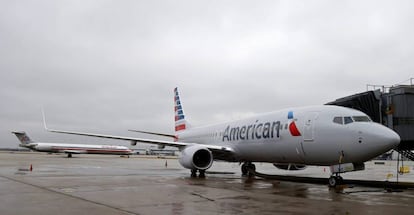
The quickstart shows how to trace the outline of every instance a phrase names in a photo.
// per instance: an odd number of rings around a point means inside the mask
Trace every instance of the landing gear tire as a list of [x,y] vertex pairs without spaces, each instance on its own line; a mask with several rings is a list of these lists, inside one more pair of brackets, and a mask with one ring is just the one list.
[[68,153],[67,157],[70,158],[72,157],[72,154],[70,153]]
[[206,177],[205,174],[205,170],[199,170],[199,178],[205,178]]
[[247,176],[247,175],[249,172],[247,166],[247,164],[245,163],[243,164],[242,164],[241,168],[242,176]]
[[195,169],[191,170],[191,178],[197,178],[197,172],[199,172],[198,178],[199,176],[199,178],[203,178],[207,177],[205,175],[205,170],[200,170]]
[[328,180],[329,186],[332,187],[337,187],[335,186],[339,185],[343,184],[343,178],[340,176],[331,176]]
[[250,164],[249,168],[248,166],[249,170],[248,177],[254,177],[255,175],[256,166],[254,164]]
[[196,169],[192,169],[191,172],[191,176],[192,178],[196,178],[197,176],[197,170]]
[[256,169],[255,165],[250,162],[246,162],[242,164],[241,168],[242,176],[254,177],[255,173],[254,175]]

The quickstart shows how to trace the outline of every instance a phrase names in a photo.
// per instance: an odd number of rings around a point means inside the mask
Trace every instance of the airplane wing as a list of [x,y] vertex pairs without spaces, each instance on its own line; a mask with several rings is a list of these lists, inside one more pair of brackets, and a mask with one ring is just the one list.
[[[45,115],[42,109],[44,126],[45,130],[50,132],[68,134],[95,137],[113,139],[129,141],[131,142],[131,145],[136,145],[137,142],[144,143],[175,147],[179,148],[180,150],[188,146],[196,145],[203,146],[207,148],[212,152],[215,159],[221,160],[232,161],[236,161],[236,156],[234,150],[230,147],[221,146],[215,145],[208,145],[195,143],[191,143],[174,141],[169,141],[149,139],[140,138],[132,137],[117,136],[113,135],[98,134],[81,132],[69,131],[59,130],[53,129],[49,129],[46,124],[46,120]],[[169,135],[164,135],[167,136]]]
[[151,132],[138,130],[130,129],[128,131],[140,133],[149,134],[154,135],[167,137],[176,138],[176,135],[170,134],[161,133]]
[[50,132],[68,134],[95,137],[113,139],[131,141],[131,145],[136,145],[137,142],[143,143],[163,145],[166,146],[176,147],[180,149],[186,147],[186,146],[197,145],[203,146],[209,149],[214,153],[212,154],[217,154],[218,157],[223,157],[218,155],[223,154],[230,155],[234,153],[234,151],[232,148],[228,147],[213,145],[209,145],[194,143],[189,143],[169,141],[149,139],[140,138],[132,137],[116,136],[112,135],[98,134],[81,132],[69,131],[50,129],[45,126],[45,129]]

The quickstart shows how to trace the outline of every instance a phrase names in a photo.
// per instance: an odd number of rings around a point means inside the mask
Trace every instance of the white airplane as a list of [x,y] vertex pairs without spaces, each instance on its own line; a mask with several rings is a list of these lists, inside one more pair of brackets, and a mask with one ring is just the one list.
[[[214,160],[220,160],[244,163],[241,167],[243,175],[253,175],[255,168],[254,162],[264,162],[273,163],[275,167],[288,170],[302,170],[308,165],[330,166],[332,174],[328,181],[330,186],[334,186],[342,182],[340,174],[345,172],[363,170],[365,162],[392,149],[400,143],[400,136],[392,130],[380,124],[374,122],[364,113],[353,109],[337,106],[328,105],[293,108],[262,114],[244,119],[225,123],[199,127],[191,127],[185,119],[177,87],[174,91],[175,111],[175,135],[163,134],[158,135],[174,137],[175,141],[170,141],[98,134],[48,129],[44,119],[45,129],[52,132],[107,138],[131,141],[132,146],[138,142],[177,147],[181,152],[179,161],[182,166],[191,170],[191,176],[195,178],[198,170],[200,177],[204,177],[205,171],[210,168]],[[159,134],[152,132],[143,132],[153,134]]]
[[31,140],[25,132],[11,132],[15,134],[21,143],[18,146],[28,148],[32,150],[43,152],[56,153],[67,153],[68,157],[72,157],[72,154],[107,154],[124,155],[128,155],[132,154],[132,150],[125,146],[109,145],[93,145],[79,144],[57,143],[45,143],[35,142]]

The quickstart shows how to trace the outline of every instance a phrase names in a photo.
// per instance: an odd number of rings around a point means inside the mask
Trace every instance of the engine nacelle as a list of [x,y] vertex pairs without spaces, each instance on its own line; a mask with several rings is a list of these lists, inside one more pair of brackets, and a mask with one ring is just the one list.
[[294,171],[298,170],[302,170],[306,169],[306,165],[300,164],[283,163],[276,163],[272,164],[277,168],[280,169]]
[[185,148],[185,149],[181,151],[181,155],[179,159],[179,163],[184,167],[190,169],[206,170],[206,169],[210,168],[213,162],[213,156],[211,152],[208,148],[202,146],[192,145],[194,146],[189,146]]

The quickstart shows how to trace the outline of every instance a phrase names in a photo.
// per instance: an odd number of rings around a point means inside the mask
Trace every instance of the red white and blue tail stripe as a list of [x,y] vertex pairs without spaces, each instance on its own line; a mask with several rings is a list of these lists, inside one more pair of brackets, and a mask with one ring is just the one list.
[[175,112],[175,130],[176,132],[184,130],[187,128],[187,122],[186,122],[182,107],[179,95],[178,90],[176,87],[174,90],[174,94]]

